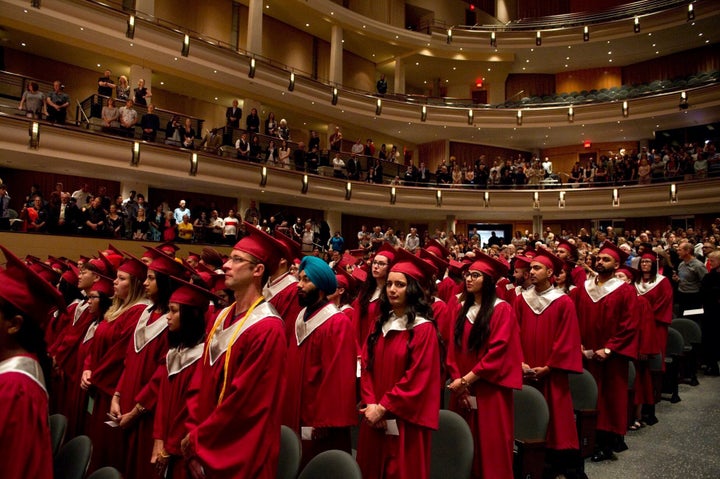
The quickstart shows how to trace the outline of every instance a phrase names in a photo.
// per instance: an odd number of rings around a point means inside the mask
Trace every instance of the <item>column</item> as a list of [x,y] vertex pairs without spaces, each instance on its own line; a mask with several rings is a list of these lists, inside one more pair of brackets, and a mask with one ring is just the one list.
[[542,239],[543,227],[542,215],[534,215],[533,218],[533,234],[538,233]]
[[[325,210],[323,214],[324,220],[328,223],[330,230],[331,237],[336,231],[342,231],[342,212],[336,211]],[[350,244],[350,236],[343,236],[346,246]],[[353,232],[345,232],[350,234]]]
[[329,69],[329,81],[333,84],[341,85],[343,81],[343,31],[341,27],[333,24],[331,34],[330,66]]
[[155,12],[155,0],[135,0],[135,11],[154,16]]
[[405,94],[405,63],[403,59],[397,58],[395,61],[394,84],[394,88],[393,93],[398,94]]
[[517,6],[515,0],[495,0],[495,15],[498,20],[503,23],[507,23],[517,18]]
[[130,191],[134,191],[138,194],[142,194],[148,204],[159,204],[155,198],[155,202],[150,202],[151,199],[148,196],[148,190],[149,188],[147,183],[138,182],[130,181],[125,181],[120,183],[120,193],[124,199],[129,197]]
[[455,233],[455,227],[457,224],[457,217],[454,215],[447,215],[445,218],[445,231],[449,232],[452,231],[454,235]]
[[248,7],[248,16],[247,29],[246,48],[249,52],[260,55],[262,55],[262,33],[263,11],[263,0],[250,0]]

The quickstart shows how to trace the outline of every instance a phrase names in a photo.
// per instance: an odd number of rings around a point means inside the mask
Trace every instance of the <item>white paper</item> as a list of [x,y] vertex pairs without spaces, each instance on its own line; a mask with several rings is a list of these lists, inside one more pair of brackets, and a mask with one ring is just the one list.
[[356,373],[356,377],[359,378],[361,377],[361,361],[360,357],[357,358]]
[[471,409],[476,410],[477,410],[478,406],[477,405],[477,400],[476,396],[468,396],[467,398]]
[[704,314],[704,310],[703,308],[699,308],[697,309],[686,310],[683,312],[683,316],[691,316],[700,315]]
[[115,421],[109,420],[110,421],[105,421],[105,424],[109,426],[114,428],[119,427],[119,423]]
[[386,427],[385,434],[388,435],[395,436],[399,436],[399,432],[397,424],[397,420],[393,419],[391,420],[387,420],[386,423]]
[[304,440],[312,440],[312,437],[314,429],[313,427],[301,427],[301,439]]

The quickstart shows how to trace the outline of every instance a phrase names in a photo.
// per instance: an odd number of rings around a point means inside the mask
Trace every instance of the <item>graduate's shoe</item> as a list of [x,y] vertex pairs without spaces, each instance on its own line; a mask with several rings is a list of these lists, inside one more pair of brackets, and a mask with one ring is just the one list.
[[659,421],[657,417],[653,414],[654,415],[643,416],[643,421],[646,425],[651,426],[657,424]]
[[624,451],[628,449],[628,447],[624,440],[625,439],[620,439],[619,441],[614,444],[613,448],[612,448],[614,452],[619,453]]
[[607,460],[617,460],[617,456],[609,449],[603,449],[595,453],[591,458],[591,462],[599,462]]
[[678,394],[673,394],[671,397],[670,402],[674,404],[675,403],[677,403],[681,401],[681,399]]

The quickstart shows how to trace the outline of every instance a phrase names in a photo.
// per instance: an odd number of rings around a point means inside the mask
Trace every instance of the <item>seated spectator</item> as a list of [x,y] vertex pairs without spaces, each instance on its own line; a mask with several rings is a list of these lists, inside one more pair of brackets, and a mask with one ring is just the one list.
[[279,138],[286,141],[290,141],[290,132],[286,119],[284,119],[284,118],[280,120],[278,130],[277,128],[277,133]]
[[119,109],[119,120],[121,129],[124,130],[125,135],[131,138],[135,136],[135,126],[138,120],[137,113],[133,106],[134,105],[133,100],[128,99],[125,105]]
[[70,104],[70,97],[64,91],[64,86],[57,80],[53,82],[53,90],[46,98],[48,117],[48,121],[55,123],[64,124],[67,116],[67,109]]
[[281,167],[285,169],[291,169],[290,160],[291,150],[287,144],[287,143],[284,139],[278,153],[278,162]]
[[150,229],[150,222],[146,218],[145,209],[140,209],[137,213],[137,217],[133,219],[131,228],[132,236],[131,236],[133,240],[147,240]]
[[156,141],[157,132],[160,128],[160,119],[154,112],[155,108],[153,104],[148,104],[147,111],[142,117],[140,123],[142,131],[142,140],[154,142]]
[[118,119],[119,115],[119,109],[115,106],[115,102],[111,97],[106,99],[106,106],[102,107],[101,118],[104,127],[111,128],[115,128],[119,127],[119,123]]
[[139,105],[146,106],[147,104],[147,100],[153,95],[145,86],[145,79],[138,79],[138,86],[134,90],[134,102]]
[[343,179],[347,177],[344,172],[345,164],[343,160],[337,152],[332,160],[333,166],[333,176],[337,178],[341,178]]
[[42,119],[43,114],[47,114],[45,99],[45,95],[39,91],[39,85],[35,82],[29,82],[27,89],[23,94],[18,109],[25,111],[25,117],[33,119]]
[[177,224],[177,240],[181,242],[189,243],[193,241],[194,227],[190,220],[190,215],[184,214],[181,222]]
[[199,146],[203,151],[213,153],[219,153],[221,147],[223,142],[223,138],[218,128],[213,128],[204,136]]
[[240,138],[236,141],[235,146],[237,153],[237,159],[247,160],[249,156],[250,152],[250,143],[247,138],[247,133],[242,133]]
[[116,87],[116,98],[119,100],[126,101],[131,98],[131,88],[129,85],[128,79],[125,75],[121,75],[118,79],[118,83]]
[[182,147],[189,149],[194,149],[194,142],[196,134],[194,129],[192,126],[192,121],[190,118],[186,118],[183,126],[180,131],[182,143]]
[[43,232],[47,231],[49,215],[46,207],[43,202],[42,197],[36,195],[33,200],[33,205],[24,207],[20,214],[20,218],[25,220],[25,230],[29,232]]
[[180,118],[176,115],[174,115],[171,120],[167,123],[166,127],[165,136],[165,144],[180,147],[182,143]]

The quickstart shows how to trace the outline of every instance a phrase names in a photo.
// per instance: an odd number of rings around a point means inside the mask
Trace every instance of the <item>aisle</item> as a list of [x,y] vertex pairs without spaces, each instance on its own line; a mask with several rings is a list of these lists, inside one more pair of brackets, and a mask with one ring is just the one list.
[[700,386],[695,387],[680,385],[681,402],[674,404],[664,401],[657,405],[657,416],[661,422],[651,427],[645,427],[637,431],[629,431],[625,439],[630,449],[617,455],[619,460],[594,463],[586,460],[586,474],[591,479],[720,479],[720,377],[709,377],[699,373]]

